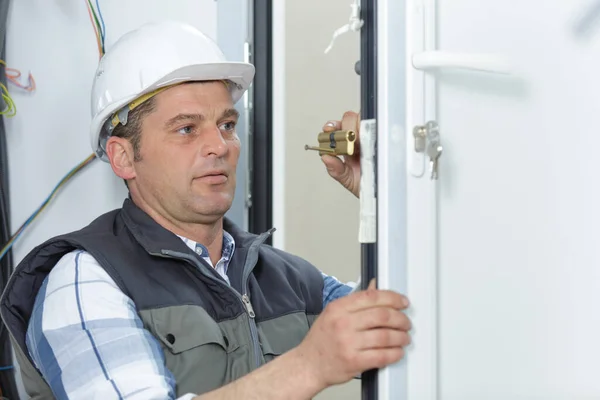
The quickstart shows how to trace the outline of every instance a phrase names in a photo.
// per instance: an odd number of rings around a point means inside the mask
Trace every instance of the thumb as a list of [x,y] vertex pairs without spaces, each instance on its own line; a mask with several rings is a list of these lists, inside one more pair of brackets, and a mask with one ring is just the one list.
[[328,172],[334,179],[339,177],[343,174],[344,170],[344,163],[337,157],[332,156],[328,155],[322,155],[321,159],[325,166]]

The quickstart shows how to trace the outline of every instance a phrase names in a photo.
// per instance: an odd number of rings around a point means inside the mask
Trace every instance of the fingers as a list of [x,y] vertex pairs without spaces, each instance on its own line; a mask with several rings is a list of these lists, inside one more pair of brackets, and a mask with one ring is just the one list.
[[328,132],[336,130],[352,130],[358,133],[360,121],[360,118],[358,113],[352,111],[348,111],[344,113],[341,121],[335,120],[331,120],[326,123],[323,127],[323,131]]
[[334,156],[328,155],[322,155],[321,159],[325,166],[329,175],[335,179],[339,178],[345,173],[345,169],[344,162],[339,158]]
[[344,130],[352,130],[356,132],[358,135],[359,127],[359,116],[356,112],[348,111],[344,113],[341,123],[341,129]]
[[323,126],[323,131],[325,132],[329,132],[337,130],[340,130],[342,125],[341,121],[333,120],[329,121]]
[[343,298],[339,299],[341,303],[348,311],[352,312],[379,307],[387,307],[399,310],[405,309],[409,306],[409,302],[406,297],[398,293],[388,290],[366,290],[353,293]]
[[400,347],[392,347],[394,348],[382,349],[372,349],[361,352],[359,364],[360,364],[360,369],[364,371],[374,369],[383,368],[391,364],[393,364],[401,360],[404,356],[404,349]]
[[411,341],[409,334],[407,332],[390,329],[377,329],[364,332],[361,336],[363,338],[359,344],[360,348],[365,350],[374,349],[387,349],[392,348],[405,347],[409,345]]
[[409,318],[402,312],[398,310],[386,307],[375,308],[359,311],[356,320],[356,330],[367,330],[375,328],[382,328],[408,331],[412,328],[412,324]]

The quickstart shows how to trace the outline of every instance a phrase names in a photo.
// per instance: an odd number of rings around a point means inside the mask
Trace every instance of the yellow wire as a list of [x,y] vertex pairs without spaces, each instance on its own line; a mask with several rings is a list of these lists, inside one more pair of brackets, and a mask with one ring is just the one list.
[[16,115],[17,109],[16,111],[16,106],[13,100],[10,95],[6,86],[0,82],[0,87],[2,91],[2,95],[1,96],[4,101],[6,105],[6,109],[2,111],[0,111],[0,115],[4,115],[8,117],[12,117]]
[[[0,115],[4,115],[8,117],[12,117],[16,115],[16,106],[8,91],[7,87],[4,84],[0,83],[0,87],[2,91],[1,97],[6,105],[6,110],[0,111]],[[0,64],[7,68],[7,64],[2,60],[0,60]]]

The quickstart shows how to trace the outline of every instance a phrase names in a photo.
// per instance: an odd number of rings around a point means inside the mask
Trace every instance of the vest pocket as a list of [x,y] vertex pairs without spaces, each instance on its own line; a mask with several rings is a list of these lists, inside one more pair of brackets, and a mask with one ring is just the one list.
[[197,393],[203,393],[217,388],[231,381],[233,377],[233,368],[237,362],[234,354],[240,347],[240,342],[230,331],[221,327],[202,307],[187,305],[152,310],[149,326],[153,334],[159,341],[163,350],[167,367],[175,377],[178,396],[188,392]]
[[204,309],[198,306],[179,306],[166,309],[156,310],[153,311],[151,321],[153,331],[162,344],[170,353],[179,354],[201,346],[212,346],[228,353],[234,351],[239,345],[234,338],[229,338],[227,334],[222,330],[217,322],[212,319]]
[[211,345],[216,345],[226,352],[234,350],[230,345],[228,338],[223,335],[217,325],[215,330],[205,326],[203,329],[196,330],[193,332],[185,332],[175,328],[163,330],[163,332],[158,332],[159,338],[165,347],[166,347],[174,354],[178,354],[200,346]]
[[270,361],[282,354],[292,349],[300,344],[308,332],[309,326],[307,316],[305,312],[296,312],[257,323],[258,329],[263,355],[266,362]]

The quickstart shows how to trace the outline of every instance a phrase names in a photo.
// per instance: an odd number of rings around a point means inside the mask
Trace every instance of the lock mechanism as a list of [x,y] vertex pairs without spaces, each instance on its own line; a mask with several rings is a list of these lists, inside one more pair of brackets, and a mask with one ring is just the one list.
[[305,145],[305,150],[312,150],[319,151],[319,156],[326,155],[338,156],[341,155],[353,155],[355,151],[356,132],[349,130],[337,130],[339,131],[327,132],[323,132],[319,133],[317,138],[318,142],[318,147]]
[[413,131],[414,145],[414,151],[418,153],[424,153],[428,156],[429,160],[431,175],[431,180],[437,180],[438,178],[439,159],[443,153],[443,148],[440,142],[440,133],[438,124],[434,121],[430,121],[423,125],[414,127]]

